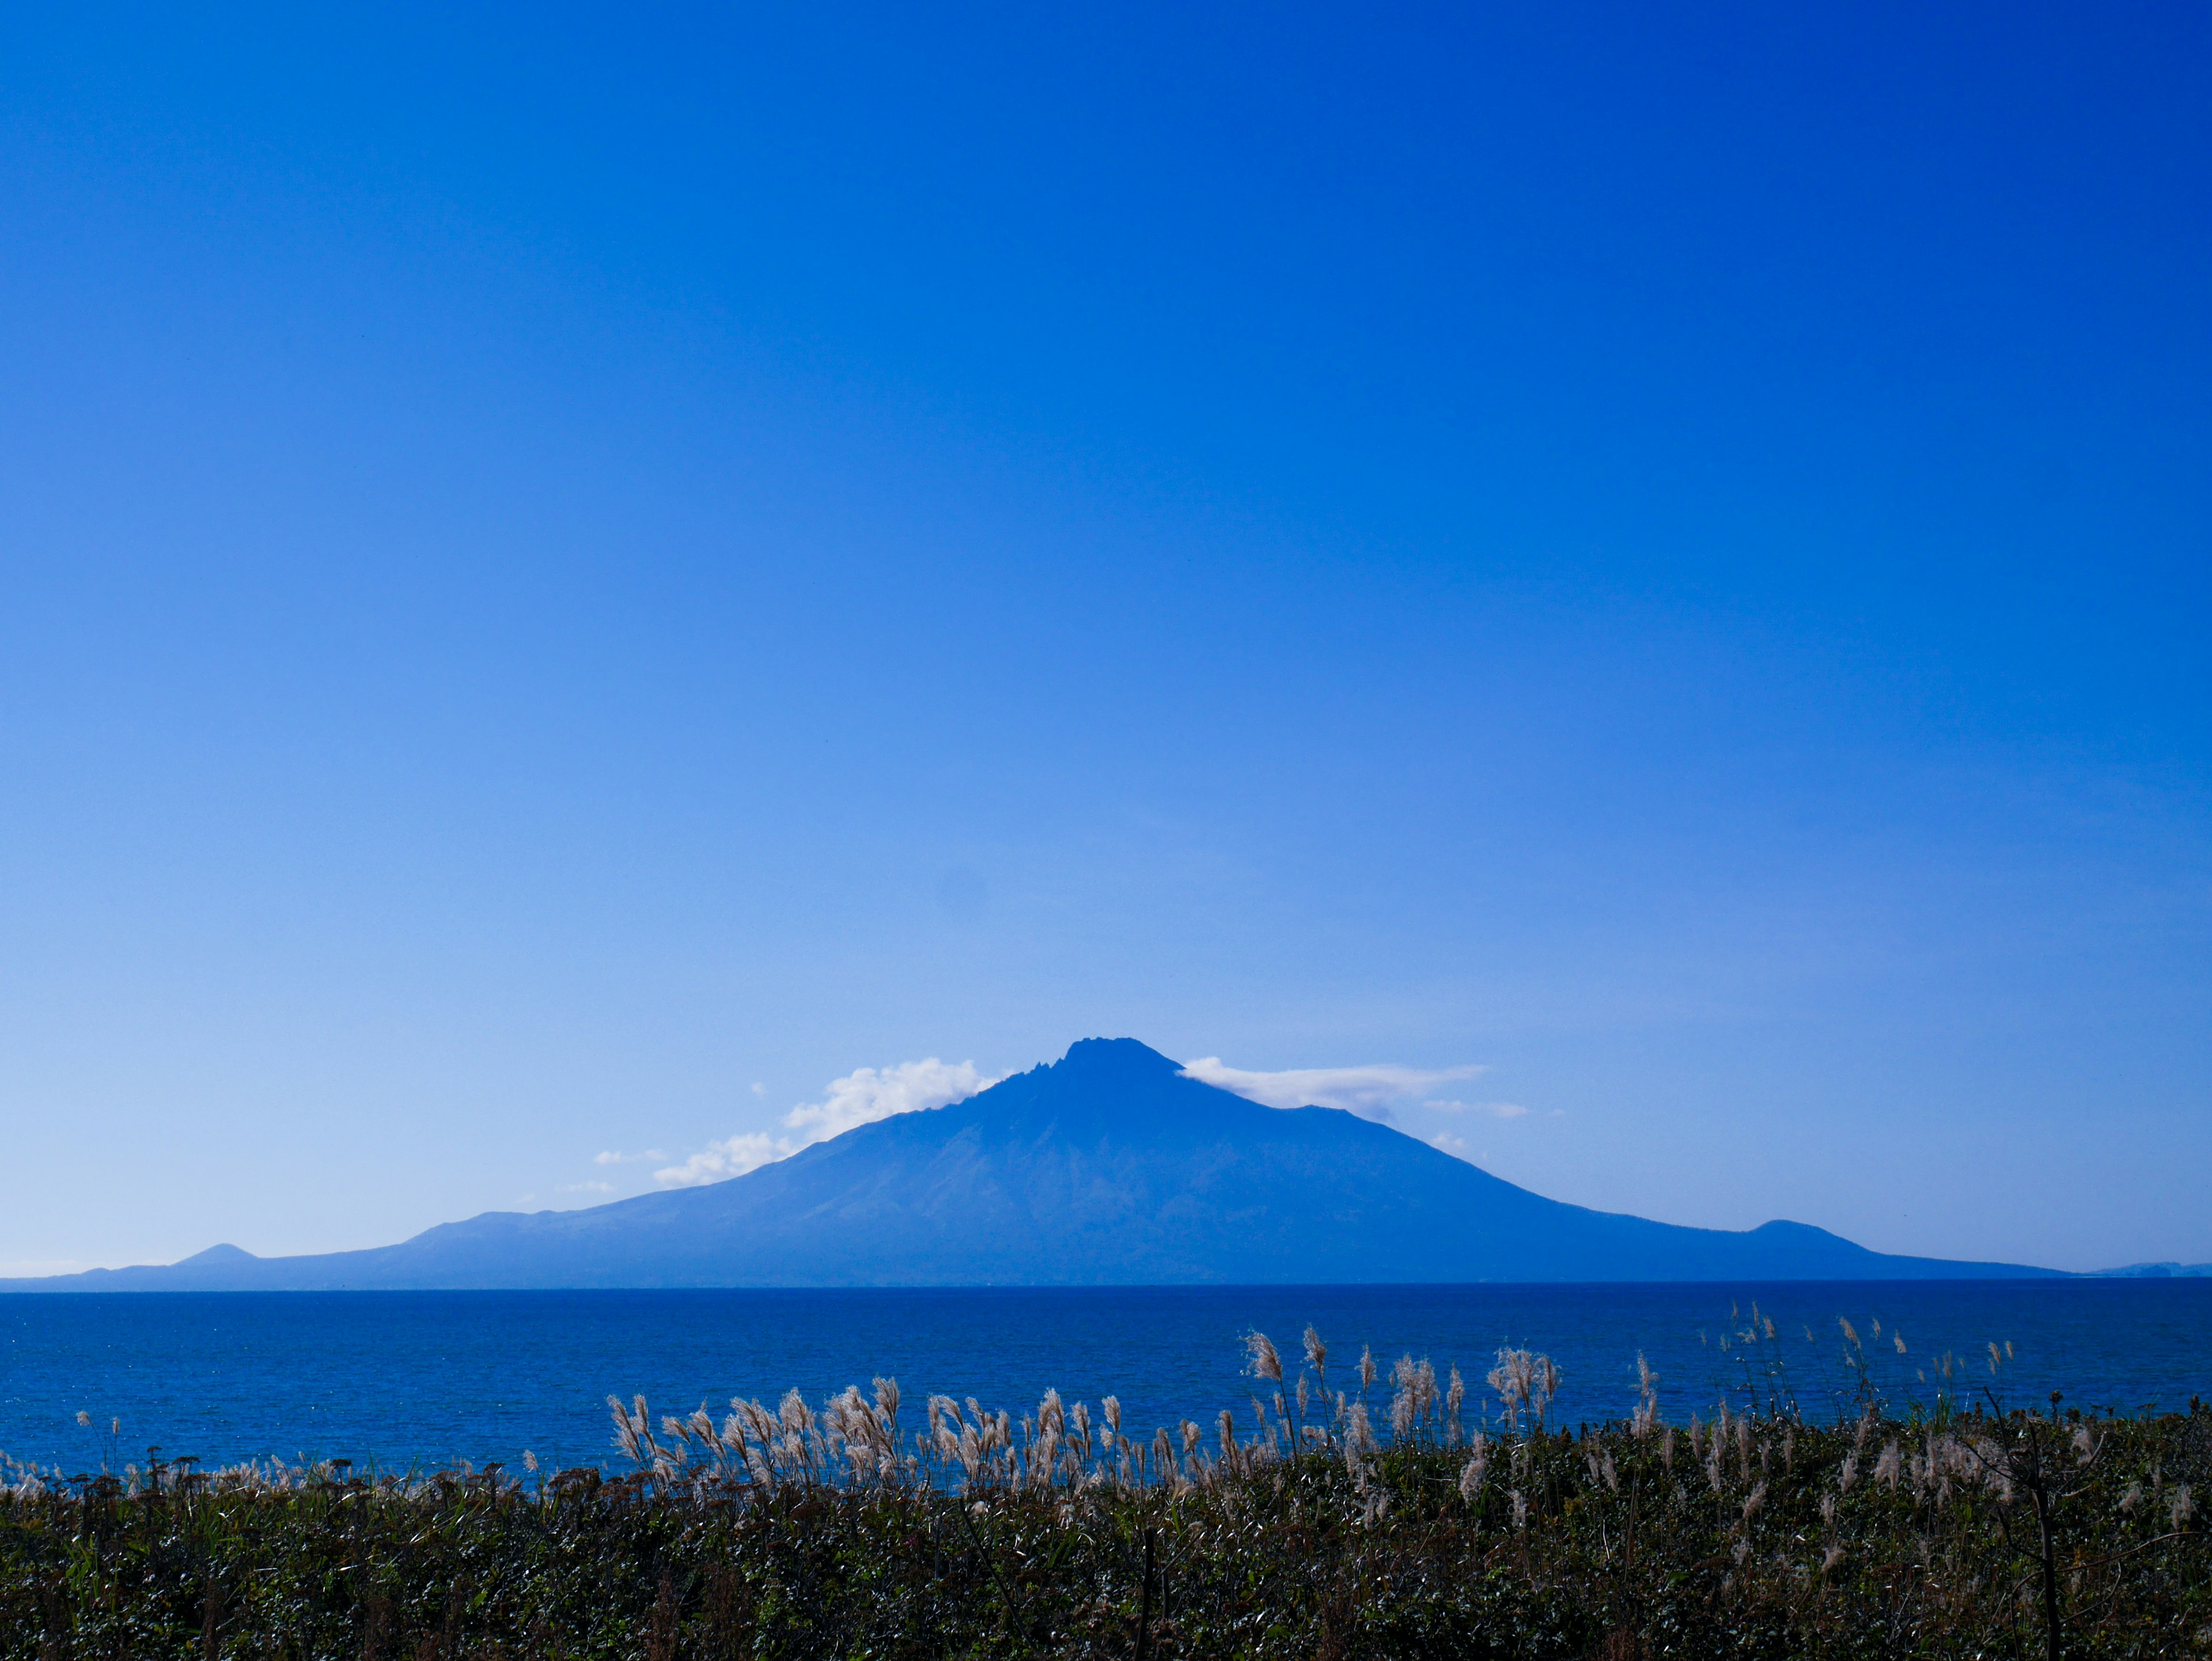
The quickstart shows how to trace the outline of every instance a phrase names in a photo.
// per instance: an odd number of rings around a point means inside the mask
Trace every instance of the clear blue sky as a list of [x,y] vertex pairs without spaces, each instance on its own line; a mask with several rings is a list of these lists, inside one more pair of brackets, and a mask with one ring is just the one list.
[[592,1156],[769,1132],[853,1068],[939,1057],[997,1074],[1104,1033],[1243,1069],[1479,1067],[1461,1145],[1494,1171],[1565,1199],[1703,1225],[1798,1217],[1886,1249],[2092,1266],[2212,1253],[2212,15],[2199,6],[1261,8],[13,8],[0,44],[0,1265],[163,1261],[225,1238],[263,1252],[375,1244],[484,1208],[584,1202],[653,1179]]

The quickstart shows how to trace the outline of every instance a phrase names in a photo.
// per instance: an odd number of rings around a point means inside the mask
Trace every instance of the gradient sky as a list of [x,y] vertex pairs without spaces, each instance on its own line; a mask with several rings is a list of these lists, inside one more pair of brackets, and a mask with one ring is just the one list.
[[1405,1094],[1400,1120],[1548,1195],[1692,1224],[1806,1220],[1882,1249],[2089,1266],[2212,1253],[2212,17],[2200,6],[1256,8],[11,8],[0,31],[0,1272],[173,1258],[225,1238],[261,1253],[372,1245],[483,1208],[582,1203],[652,1186],[653,1161],[763,1134],[854,1070],[938,1059],[996,1075],[1101,1033],[1252,1073],[1382,1063],[1453,1079]]

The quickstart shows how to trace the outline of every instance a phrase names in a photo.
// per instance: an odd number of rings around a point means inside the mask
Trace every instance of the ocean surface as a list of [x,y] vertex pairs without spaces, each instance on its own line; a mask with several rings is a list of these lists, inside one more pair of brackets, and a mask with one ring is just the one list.
[[[645,1393],[654,1414],[726,1408],[733,1394],[774,1401],[794,1385],[813,1401],[884,1373],[900,1380],[908,1425],[922,1424],[926,1393],[939,1392],[1020,1413],[1051,1385],[1072,1400],[1118,1395],[1132,1432],[1249,1407],[1243,1335],[1264,1330],[1291,1364],[1309,1322],[1327,1339],[1330,1387],[1354,1389],[1363,1345],[1383,1372],[1405,1353],[1463,1370],[1474,1421],[1491,1402],[1482,1380],[1502,1345],[1548,1352],[1565,1374],[1558,1415],[1567,1424],[1625,1415],[1634,1400],[1638,1351],[1660,1374],[1663,1410],[1678,1421],[1743,1384],[1751,1307],[1773,1321],[1782,1377],[1807,1413],[1831,1413],[1854,1381],[1840,1320],[1858,1332],[1875,1389],[1894,1403],[1931,1400],[1950,1353],[1955,1392],[1995,1387],[2008,1406],[2044,1402],[2054,1388],[2082,1409],[2176,1409],[2212,1391],[2212,1281],[1712,1285],[0,1295],[0,1452],[70,1473],[143,1459],[149,1445],[206,1462],[341,1457],[387,1469],[497,1461],[518,1470],[526,1448],[547,1469],[620,1463],[611,1445],[605,1396]],[[1759,1378],[1772,1377],[1765,1345],[1749,1357]],[[1988,1345],[2012,1354],[1991,1377]]]

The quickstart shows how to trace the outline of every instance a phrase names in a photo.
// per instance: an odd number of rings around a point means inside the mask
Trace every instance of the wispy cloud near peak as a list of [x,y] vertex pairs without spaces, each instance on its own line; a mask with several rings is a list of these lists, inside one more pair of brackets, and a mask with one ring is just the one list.
[[739,1134],[712,1143],[682,1163],[655,1171],[655,1182],[666,1188],[695,1186],[739,1176],[863,1124],[900,1114],[940,1107],[971,1096],[997,1080],[980,1072],[971,1061],[952,1065],[933,1057],[882,1068],[863,1068],[830,1082],[823,1101],[797,1104],[785,1116],[785,1126],[794,1135],[776,1136],[760,1132]]
[[1502,1101],[1468,1102],[1455,1099],[1441,1100],[1431,1099],[1421,1104],[1432,1110],[1453,1114],[1479,1113],[1499,1119],[1514,1119],[1527,1116],[1530,1110],[1523,1104]]
[[963,1099],[997,1080],[979,1072],[971,1061],[952,1065],[933,1057],[881,1069],[862,1068],[829,1084],[823,1102],[795,1105],[786,1116],[787,1126],[801,1133],[800,1145],[827,1139],[854,1127],[898,1114],[935,1108]]
[[[1421,1102],[1439,1086],[1474,1078],[1488,1069],[1474,1064],[1437,1069],[1420,1069],[1386,1063],[1339,1068],[1257,1071],[1230,1068],[1218,1057],[1205,1057],[1185,1063],[1182,1074],[1269,1106],[1285,1109],[1310,1105],[1340,1108],[1380,1122],[1389,1123],[1393,1108]],[[1429,1104],[1451,1110],[1462,1104]]]

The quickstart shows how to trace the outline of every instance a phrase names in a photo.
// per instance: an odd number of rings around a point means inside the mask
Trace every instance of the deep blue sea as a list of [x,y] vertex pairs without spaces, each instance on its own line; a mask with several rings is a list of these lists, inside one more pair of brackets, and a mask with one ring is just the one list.
[[1970,1388],[1990,1384],[1986,1345],[2010,1343],[2014,1359],[1996,1382],[2010,1406],[2063,1390],[2069,1404],[2131,1412],[2212,1396],[2212,1280],[2150,1281],[1615,1286],[0,1295],[0,1450],[16,1459],[82,1472],[111,1457],[141,1461],[149,1445],[206,1461],[341,1457],[386,1469],[498,1461],[515,1469],[526,1447],[549,1469],[612,1461],[605,1396],[644,1392],[657,1415],[799,1388],[812,1400],[884,1372],[899,1379],[914,1425],[932,1390],[1021,1412],[1049,1384],[1072,1400],[1118,1394],[1132,1430],[1248,1408],[1242,1334],[1257,1327],[1291,1360],[1309,1321],[1329,1342],[1332,1385],[1352,1382],[1363,1344],[1382,1366],[1406,1352],[1463,1368],[1474,1404],[1499,1346],[1525,1346],[1551,1354],[1565,1375],[1559,1408],[1565,1422],[1620,1415],[1633,1401],[1638,1351],[1660,1372],[1665,1411],[1676,1420],[1710,1408],[1738,1372],[1717,1341],[1747,1321],[1753,1299],[1776,1323],[1794,1385],[1808,1411],[1822,1410],[1845,1378],[1838,1317],[1849,1318],[1879,1360],[1875,1379],[1893,1401],[1931,1396],[1938,1354],[1960,1354]]

